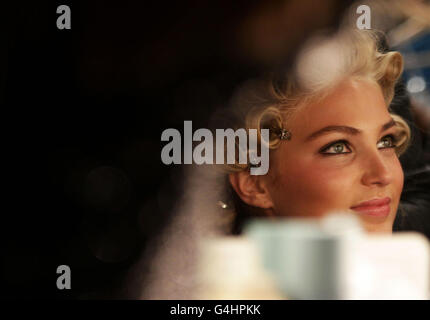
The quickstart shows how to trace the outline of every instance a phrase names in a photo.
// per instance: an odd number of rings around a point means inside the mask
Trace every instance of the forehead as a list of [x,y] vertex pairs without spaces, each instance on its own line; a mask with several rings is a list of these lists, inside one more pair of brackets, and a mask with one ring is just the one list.
[[339,85],[328,95],[321,100],[311,103],[296,110],[292,117],[289,128],[297,135],[304,134],[310,131],[321,129],[326,126],[337,125],[349,126],[363,130],[378,128],[390,119],[389,113],[379,85],[373,82],[366,80],[359,80],[347,79]]

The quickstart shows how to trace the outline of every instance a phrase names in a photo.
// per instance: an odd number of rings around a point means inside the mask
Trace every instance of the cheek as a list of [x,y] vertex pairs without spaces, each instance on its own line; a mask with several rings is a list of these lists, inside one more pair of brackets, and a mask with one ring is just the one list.
[[330,210],[340,209],[349,207],[349,201],[345,195],[345,190],[351,191],[355,175],[351,170],[346,171],[336,166],[329,166],[324,162],[307,161],[303,159],[300,161],[293,161],[294,165],[285,162],[277,168],[276,186],[273,191],[275,194],[274,198],[275,208],[279,208],[283,213],[286,212],[291,215],[321,215]]
[[404,174],[399,160],[395,159],[392,164],[391,169],[393,173],[393,188],[398,201],[400,200],[401,193],[403,188],[404,180]]

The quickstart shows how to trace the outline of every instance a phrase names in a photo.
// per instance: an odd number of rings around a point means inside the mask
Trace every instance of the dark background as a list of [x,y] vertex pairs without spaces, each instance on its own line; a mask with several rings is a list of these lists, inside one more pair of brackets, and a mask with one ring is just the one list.
[[[302,42],[311,31],[321,28],[336,27],[340,14],[350,1],[291,1],[291,10],[279,17],[279,1],[138,1],[91,1],[81,2],[69,1],[21,1],[17,4],[6,4],[2,10],[5,34],[1,59],[1,98],[4,128],[3,168],[5,201],[2,208],[3,257],[1,295],[8,298],[126,298],[139,296],[123,282],[129,269],[138,259],[148,240],[160,232],[170,217],[170,210],[182,192],[182,167],[167,167],[160,162],[161,143],[160,138],[162,130],[172,127],[182,130],[183,120],[192,120],[194,128],[205,127],[211,113],[227,102],[237,84],[246,79],[276,67],[288,65]],[[72,290],[56,289],[56,267],[63,264],[70,265],[72,272]],[[56,9],[61,3],[71,7],[71,30],[58,30]],[[257,30],[265,29],[264,35],[258,34]]]

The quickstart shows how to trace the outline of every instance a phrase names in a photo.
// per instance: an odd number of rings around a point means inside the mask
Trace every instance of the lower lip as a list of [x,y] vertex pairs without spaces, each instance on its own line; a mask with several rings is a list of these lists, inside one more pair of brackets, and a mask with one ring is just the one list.
[[383,205],[363,206],[359,206],[351,208],[353,210],[361,214],[377,217],[386,217],[389,215],[390,211],[390,207],[389,203]]

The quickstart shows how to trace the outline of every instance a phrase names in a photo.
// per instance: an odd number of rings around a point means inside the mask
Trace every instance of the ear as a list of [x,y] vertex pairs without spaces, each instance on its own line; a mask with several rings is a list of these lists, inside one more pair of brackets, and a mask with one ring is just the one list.
[[229,174],[229,180],[231,185],[238,195],[246,204],[266,209],[270,209],[273,208],[273,204],[272,200],[262,176],[254,175],[250,175],[250,173],[246,171],[240,171],[242,172],[233,173]]

